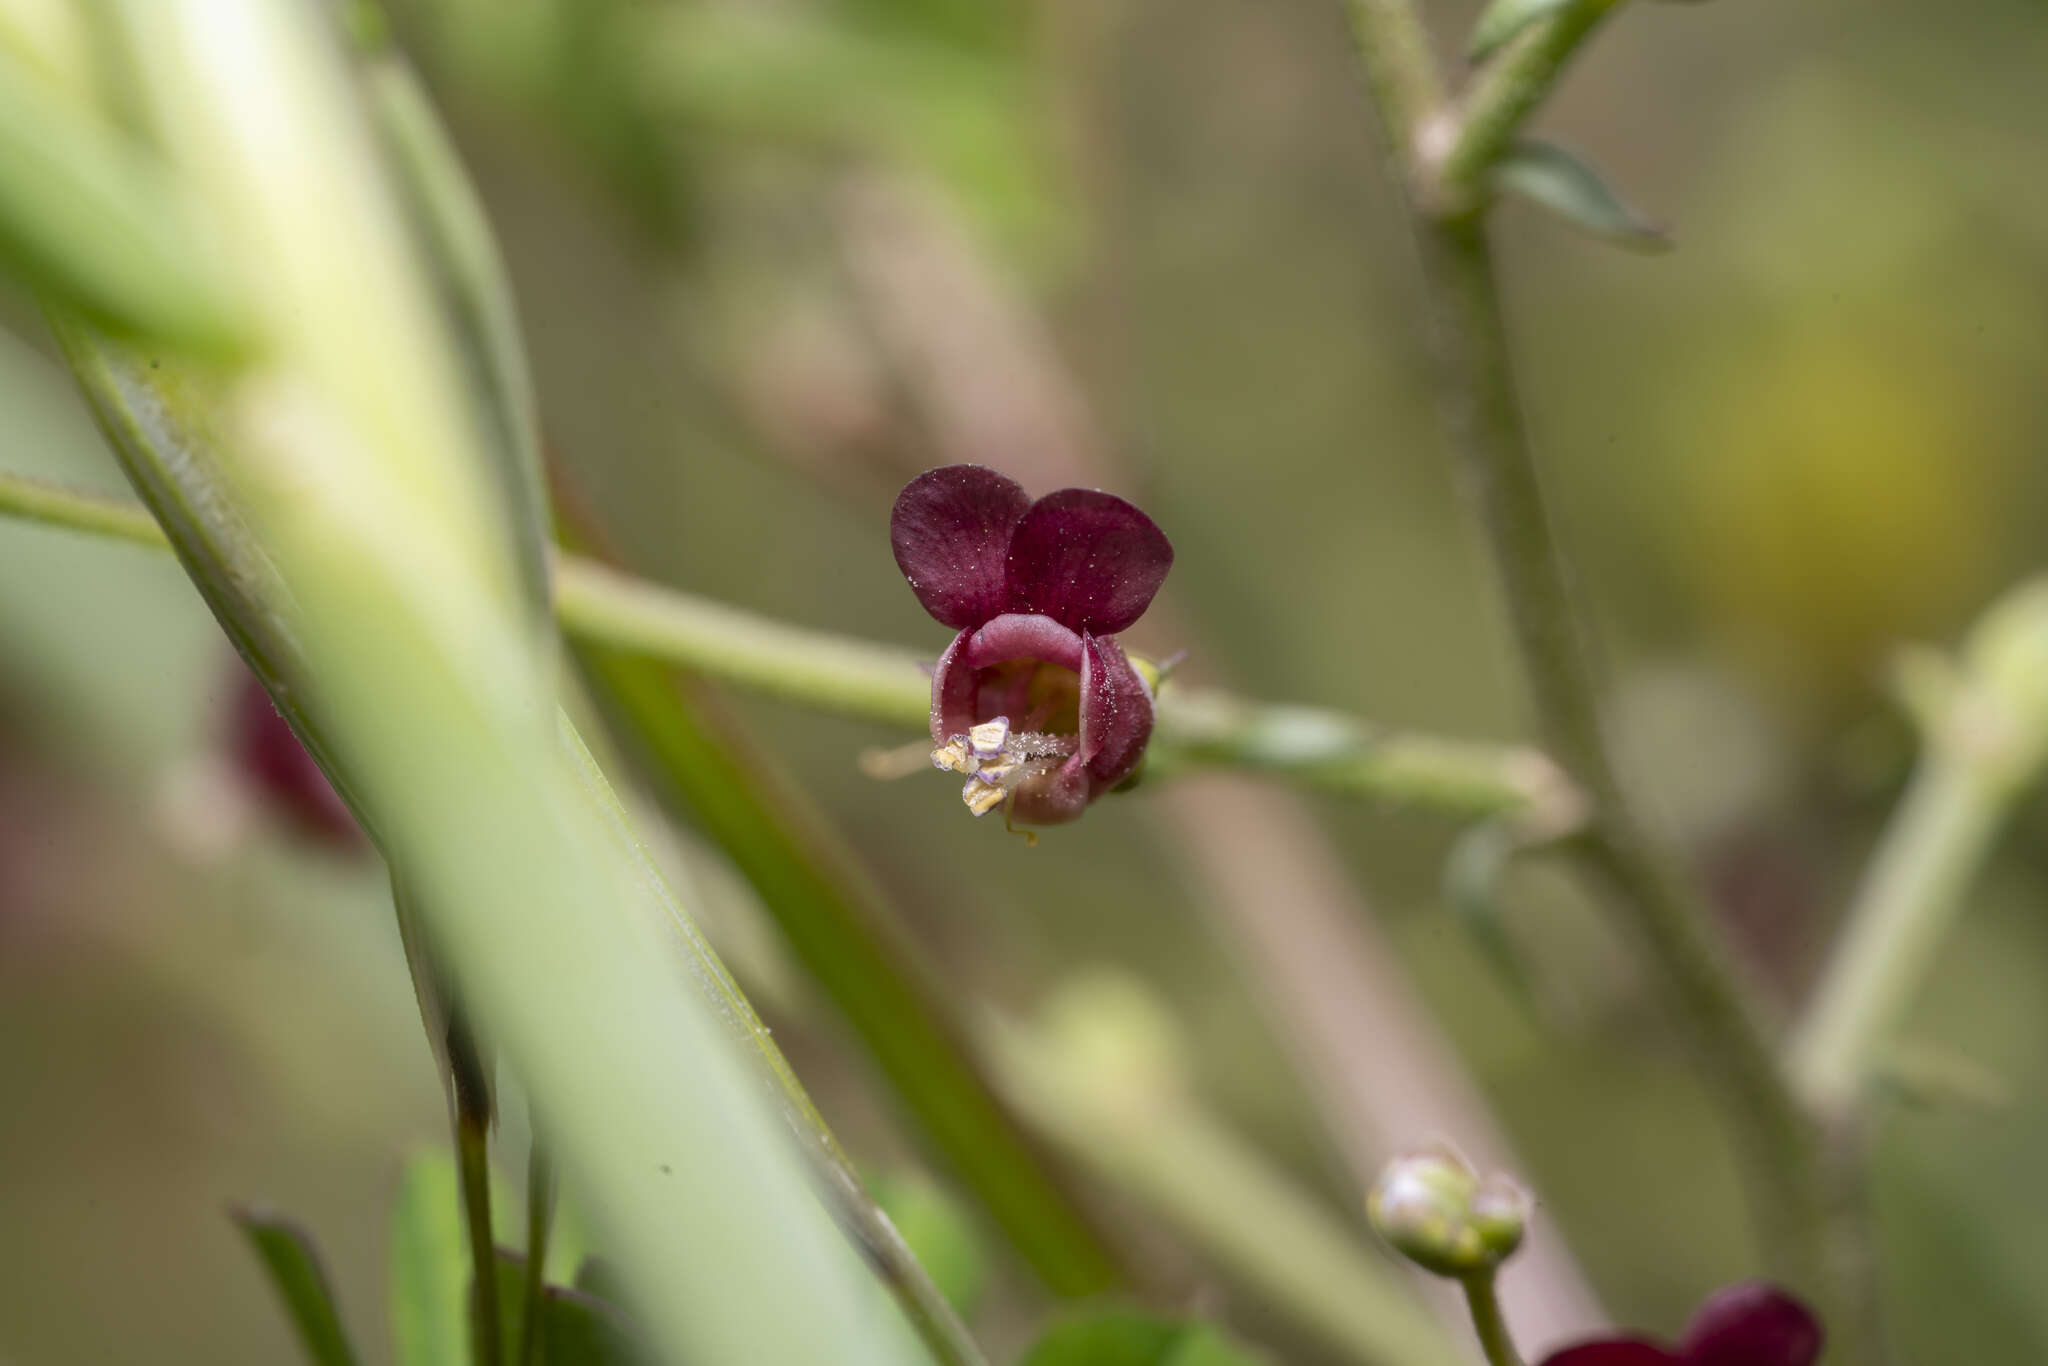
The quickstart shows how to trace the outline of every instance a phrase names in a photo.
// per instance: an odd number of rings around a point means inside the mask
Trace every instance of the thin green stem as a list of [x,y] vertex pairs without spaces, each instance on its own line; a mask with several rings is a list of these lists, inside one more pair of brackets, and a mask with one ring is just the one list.
[[1781,1071],[1765,1030],[1674,855],[1656,839],[1630,799],[1600,720],[1600,690],[1521,414],[1479,194],[1458,203],[1444,188],[1476,185],[1548,92],[1569,55],[1617,0],[1579,0],[1512,45],[1478,77],[1448,133],[1434,187],[1428,161],[1439,131],[1434,113],[1418,114],[1409,97],[1426,79],[1413,71],[1390,83],[1383,63],[1425,64],[1427,53],[1405,37],[1416,25],[1411,6],[1387,0],[1351,11],[1367,42],[1366,80],[1409,187],[1409,215],[1422,262],[1441,417],[1472,510],[1483,533],[1532,692],[1545,746],[1572,778],[1589,804],[1581,843],[1618,894],[1659,973],[1737,1139],[1763,1244],[1790,1278],[1832,1299],[1853,1298],[1838,1291],[1829,1249],[1831,1225],[1817,1134]]
[[[1334,711],[1250,701],[1217,692],[1174,687],[1162,694],[1150,761],[1156,774],[1200,766],[1260,771],[1342,794],[1463,817],[1570,811],[1576,796],[1558,768],[1538,752],[1390,729]],[[557,553],[555,565],[556,612],[566,632],[583,642],[688,668],[708,679],[820,712],[922,731],[929,713],[929,660],[910,651],[782,623],[621,574],[585,557]],[[124,500],[89,494],[10,474],[0,474],[0,515],[159,548],[168,546],[161,530],[144,510]]]
[[1791,1074],[1807,1102],[1822,1114],[1840,1114],[1856,1102],[1963,904],[1963,893],[1989,849],[2010,800],[2010,787],[1937,748],[1923,762],[1881,843],[1848,916],[1847,930],[1789,1050]]
[[1444,104],[1443,87],[1422,21],[1411,0],[1346,0],[1346,7],[1362,65],[1402,174],[1419,164],[1418,147],[1426,127],[1441,114]]
[[478,1109],[476,1101],[459,1082],[457,1088],[456,1140],[463,1210],[470,1248],[473,1276],[471,1302],[473,1356],[477,1366],[499,1366],[502,1360],[495,1242],[492,1227],[488,1155],[488,1108]]
[[1637,815],[1601,722],[1596,674],[1519,408],[1489,246],[1477,222],[1417,223],[1430,294],[1443,419],[1470,504],[1488,547],[1548,748],[1575,778],[1592,803],[1581,841],[1593,865],[1610,882],[1658,972],[1744,1156],[1758,1228],[1766,1248],[1786,1276],[1817,1293],[1830,1285],[1827,1204],[1822,1190],[1818,1138],[1777,1064],[1768,1035],[1677,859]]
[[1625,0],[1575,0],[1534,25],[1479,70],[1459,96],[1451,127],[1434,144],[1441,158],[1432,177],[1434,211],[1451,217],[1476,210],[1485,203],[1487,176],[1552,89],[1565,66],[1598,24]]
[[156,549],[169,549],[169,542],[163,530],[149,511],[131,500],[86,493],[22,475],[0,475],[0,514],[25,520],[134,543]]
[[1463,1278],[1461,1283],[1487,1366],[1524,1366],[1514,1343],[1497,1294],[1495,1272],[1490,1271]]
[[531,1140],[528,1158],[526,1263],[522,1313],[516,1359],[518,1366],[532,1366],[537,1359],[542,1302],[545,1291],[545,1268],[555,1195],[555,1178],[553,1165],[539,1135],[535,1134]]

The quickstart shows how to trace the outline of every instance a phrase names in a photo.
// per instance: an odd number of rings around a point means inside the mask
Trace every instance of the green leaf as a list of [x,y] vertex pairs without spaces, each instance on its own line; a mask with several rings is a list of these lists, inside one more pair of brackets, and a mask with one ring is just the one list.
[[292,1319],[307,1356],[314,1366],[354,1366],[356,1359],[345,1333],[331,1290],[309,1234],[298,1224],[274,1212],[253,1208],[237,1208],[231,1214],[264,1263]]
[[469,1366],[467,1297],[470,1274],[457,1171],[448,1153],[423,1152],[408,1162],[391,1219],[387,1293],[395,1356],[399,1366]]
[[1665,231],[1624,204],[1592,169],[1568,151],[1552,144],[1534,140],[1519,140],[1492,172],[1495,188],[1513,191],[1550,209],[1585,230],[1623,246],[1642,251],[1663,251],[1672,244]]
[[[585,1291],[550,1285],[543,1287],[536,1348],[530,1360],[548,1366],[637,1366],[648,1358],[623,1314],[611,1303]],[[502,1335],[507,1366],[516,1366],[526,1300],[526,1260],[520,1255],[500,1248],[498,1266]]]
[[1258,1366],[1260,1359],[1232,1342],[1209,1324],[1168,1318],[1139,1311],[1119,1309],[1098,1312],[1064,1321],[1046,1332],[1022,1359],[1018,1366]]
[[1484,58],[1517,36],[1531,24],[1564,8],[1570,0],[1492,0],[1475,25],[1467,50],[1469,59],[1476,61]]

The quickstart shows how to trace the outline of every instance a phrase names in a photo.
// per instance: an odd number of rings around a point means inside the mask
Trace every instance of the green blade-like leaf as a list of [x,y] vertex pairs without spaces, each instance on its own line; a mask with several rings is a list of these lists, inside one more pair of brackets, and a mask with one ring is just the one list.
[[1069,1319],[1052,1327],[1028,1351],[1018,1366],[1259,1366],[1261,1359],[1229,1341],[1222,1333],[1207,1324],[1169,1318],[1133,1310],[1114,1309]]
[[468,1366],[467,1292],[469,1268],[456,1167],[445,1152],[420,1153],[407,1164],[391,1217],[387,1293],[395,1359],[399,1366]]
[[315,1366],[355,1366],[356,1358],[345,1333],[334,1298],[310,1235],[298,1224],[269,1210],[239,1207],[231,1214],[262,1260],[289,1313],[308,1358]]
[[1511,191],[1550,209],[1590,233],[1631,249],[1650,252],[1667,250],[1672,244],[1663,228],[1639,215],[1614,194],[1597,172],[1562,147],[1536,140],[1519,140],[1491,174],[1496,188]]
[[[531,1361],[551,1366],[638,1366],[650,1359],[622,1312],[613,1304],[584,1290],[548,1285],[543,1288],[537,1340]],[[520,1255],[500,1248],[498,1265],[500,1309],[507,1366],[516,1366],[526,1292],[526,1260]]]
[[1533,23],[1565,7],[1569,0],[1492,0],[1475,25],[1467,49],[1469,58],[1476,61],[1484,58],[1517,36]]

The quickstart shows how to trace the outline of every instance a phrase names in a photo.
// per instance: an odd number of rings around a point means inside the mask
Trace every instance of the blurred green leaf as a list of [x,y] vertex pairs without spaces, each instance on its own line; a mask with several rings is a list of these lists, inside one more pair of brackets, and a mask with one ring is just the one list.
[[1672,244],[1665,231],[1624,204],[1593,169],[1561,147],[1537,140],[1519,140],[1491,173],[1496,188],[1512,191],[1553,211],[1586,231],[1625,247],[1648,252],[1667,250]]
[[468,1366],[467,1290],[470,1276],[458,1176],[454,1162],[445,1152],[422,1152],[407,1163],[391,1219],[387,1293],[395,1359],[400,1366]]
[[1100,1312],[1064,1321],[1046,1332],[1022,1359],[1018,1366],[1256,1366],[1261,1359],[1237,1346],[1208,1324],[1163,1317],[1139,1311],[1118,1309]]
[[979,1235],[967,1212],[940,1184],[920,1171],[905,1169],[871,1184],[875,1199],[948,1300],[964,1319],[972,1316],[987,1278],[986,1256]]
[[211,352],[231,350],[245,337],[245,322],[226,278],[182,215],[183,201],[173,180],[149,154],[82,105],[60,95],[4,47],[0,49],[0,256],[39,289],[117,334],[153,338]]
[[1570,0],[1492,0],[1475,25],[1467,47],[1468,57],[1475,61],[1483,59],[1518,35],[1531,24],[1565,7]]
[[[637,1343],[622,1313],[614,1305],[586,1291],[550,1285],[543,1288],[535,1353],[528,1360],[548,1366],[626,1366],[648,1359]],[[516,1366],[525,1310],[526,1288],[526,1260],[521,1256],[500,1248],[498,1261],[499,1299],[506,1366]]]
[[288,1311],[309,1360],[316,1366],[354,1366],[355,1359],[311,1236],[295,1222],[268,1210],[240,1208],[231,1213],[262,1259]]

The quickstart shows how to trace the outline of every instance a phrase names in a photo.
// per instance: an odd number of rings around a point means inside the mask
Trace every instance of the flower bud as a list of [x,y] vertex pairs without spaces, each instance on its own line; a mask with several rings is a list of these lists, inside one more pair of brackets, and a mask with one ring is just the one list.
[[1405,1257],[1437,1275],[1459,1278],[1490,1272],[1517,1249],[1524,1237],[1530,1198],[1512,1179],[1497,1173],[1482,1180],[1460,1154],[1447,1146],[1434,1146],[1397,1158],[1385,1166],[1368,1197],[1368,1212],[1374,1229]]

